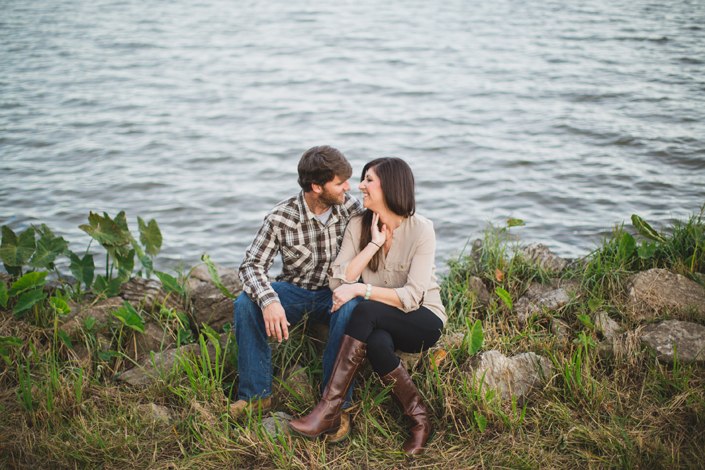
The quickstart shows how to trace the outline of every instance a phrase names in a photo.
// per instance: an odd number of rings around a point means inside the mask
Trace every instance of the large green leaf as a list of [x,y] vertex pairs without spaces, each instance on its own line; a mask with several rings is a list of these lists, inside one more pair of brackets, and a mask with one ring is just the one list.
[[38,302],[43,299],[47,297],[47,293],[43,293],[42,287],[34,290],[24,293],[19,299],[13,311],[18,319],[23,316],[25,312],[31,308]]
[[638,250],[638,254],[641,259],[648,260],[654,256],[657,248],[657,242],[650,243],[642,239],[641,241],[641,245]]
[[622,256],[625,260],[629,259],[634,252],[636,248],[636,242],[633,236],[625,232],[622,236],[619,246],[619,251]]
[[510,218],[508,219],[507,220],[507,226],[510,227],[524,226],[525,225],[524,221],[520,219]]
[[119,277],[117,277],[109,282],[104,276],[98,275],[94,281],[92,291],[97,295],[102,295],[108,298],[115,297],[120,293],[121,284],[125,281]]
[[178,282],[176,278],[166,273],[158,271],[154,271],[154,273],[161,281],[163,286],[167,291],[172,292],[177,292],[183,295],[184,291],[182,287]]
[[147,255],[144,255],[140,257],[140,262],[143,267],[145,270],[145,277],[149,279],[153,270],[153,262],[151,258]]
[[45,232],[37,242],[34,254],[29,262],[29,266],[33,268],[46,268],[67,248],[68,242],[61,237],[55,237],[47,227]]
[[0,305],[4,308],[8,307],[7,306],[8,298],[8,293],[4,282],[0,280]]
[[152,256],[156,256],[162,245],[162,235],[155,219],[150,220],[148,224],[145,224],[144,220],[138,217],[138,223],[140,234],[140,241],[145,247],[147,254]]
[[5,265],[13,267],[20,267],[26,264],[34,252],[36,247],[35,236],[35,231],[33,227],[30,227],[21,234],[19,238],[16,235],[8,226],[2,226],[2,240],[0,244],[0,257]]
[[236,299],[237,295],[232,294],[222,283],[218,272],[214,264],[211,260],[209,256],[204,253],[201,258],[206,264],[210,275],[214,283],[219,289],[224,296],[231,298]]
[[[114,220],[115,222],[120,228],[123,232],[128,233],[129,233],[129,230],[128,225],[126,220],[126,216],[124,211],[120,211],[117,215]],[[104,217],[109,218],[108,214],[104,211]]]
[[50,297],[49,302],[57,313],[63,316],[68,315],[71,311],[69,306],[66,301],[58,297]]
[[117,312],[113,311],[112,314],[126,326],[142,333],[144,333],[145,329],[142,318],[138,315],[132,306],[127,302],[125,302],[125,308],[119,307]]
[[484,335],[482,325],[480,320],[476,320],[472,327],[470,325],[470,320],[468,319],[467,321],[469,329],[468,336],[469,336],[468,347],[468,351],[469,355],[473,355],[478,352],[481,348],[484,340]]
[[119,271],[118,276],[125,280],[125,281],[129,280],[134,269],[134,264],[135,250],[133,247],[124,257],[122,254],[116,253],[115,258],[117,266]]
[[642,218],[635,214],[631,216],[632,223],[637,229],[640,234],[645,237],[662,243],[667,241],[661,236],[646,222]]
[[69,252],[69,258],[71,262],[69,268],[72,274],[81,282],[85,285],[86,289],[90,288],[93,282],[95,270],[93,255],[87,254],[81,259],[74,252]]
[[105,213],[103,218],[98,213],[91,212],[88,218],[90,225],[80,225],[79,228],[83,230],[103,246],[122,246],[128,244],[130,239],[129,232],[125,231],[113,220]]
[[512,300],[510,295],[507,291],[500,287],[497,287],[495,292],[498,296],[508,308],[509,310],[513,310],[513,305]]
[[57,333],[62,342],[68,347],[66,348],[72,349],[73,346],[69,335],[64,331],[59,329]]
[[43,272],[31,272],[26,274],[16,281],[11,287],[8,293],[9,296],[14,296],[25,291],[43,286],[46,282],[45,279],[49,272],[45,271]]

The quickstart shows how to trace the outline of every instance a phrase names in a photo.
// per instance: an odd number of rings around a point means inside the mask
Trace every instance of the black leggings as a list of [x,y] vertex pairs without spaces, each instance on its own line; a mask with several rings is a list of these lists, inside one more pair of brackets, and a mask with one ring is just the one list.
[[346,334],[359,341],[367,343],[367,356],[375,372],[382,377],[393,371],[401,361],[394,351],[399,350],[410,353],[417,353],[432,347],[440,338],[443,325],[442,320],[426,307],[421,307],[417,310],[406,313],[397,308],[375,301],[363,301],[355,307],[346,329]]

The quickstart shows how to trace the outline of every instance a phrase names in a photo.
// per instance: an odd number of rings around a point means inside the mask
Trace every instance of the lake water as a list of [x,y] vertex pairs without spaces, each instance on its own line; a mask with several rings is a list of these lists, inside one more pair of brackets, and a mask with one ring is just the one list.
[[525,243],[540,241],[564,257],[576,257],[590,252],[611,227],[637,213],[658,228],[699,210],[705,199],[705,2],[624,0],[370,1],[145,1],[3,0],[0,15],[0,223],[19,231],[33,223],[45,223],[69,240],[74,251],[85,249],[90,238],[76,227],[86,221],[89,211],[126,212],[133,232],[137,233],[136,217],[158,220],[165,241],[157,265],[194,264],[205,250],[219,263],[236,268],[268,209],[297,192],[296,165],[304,149],[326,143],[342,150],[353,164],[356,180],[365,161],[382,156],[402,156],[418,178],[417,209],[436,223],[438,262],[459,252],[470,237],[478,237],[489,221],[502,225],[507,217],[522,218],[527,226],[511,230]]

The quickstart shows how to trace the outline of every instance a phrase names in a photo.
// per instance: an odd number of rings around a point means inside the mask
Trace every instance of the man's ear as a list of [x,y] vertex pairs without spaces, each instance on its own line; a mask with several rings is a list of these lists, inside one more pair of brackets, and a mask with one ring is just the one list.
[[312,190],[313,192],[317,194],[321,194],[323,190],[323,187],[319,185],[315,184],[311,184]]

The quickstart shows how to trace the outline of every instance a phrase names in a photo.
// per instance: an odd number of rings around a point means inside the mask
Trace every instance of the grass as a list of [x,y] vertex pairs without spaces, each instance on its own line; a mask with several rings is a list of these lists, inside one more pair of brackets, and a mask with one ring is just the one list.
[[[445,333],[463,332],[480,319],[485,340],[479,353],[495,349],[509,356],[531,351],[550,359],[555,367],[528,401],[500,402],[496,393],[482,389],[479,379],[465,373],[469,342],[447,351],[447,357],[437,365],[428,354],[415,367],[411,376],[427,402],[436,429],[424,458],[409,460],[399,451],[407,435],[407,422],[371,369],[364,368],[356,383],[352,438],[339,444],[280,435],[272,437],[258,425],[267,415],[248,416],[236,423],[228,417],[228,407],[237,385],[237,373],[229,363],[233,354],[219,350],[216,364],[193,358],[178,362],[176,372],[143,389],[118,383],[114,377],[130,362],[93,353],[88,361],[81,359],[49,329],[15,319],[10,310],[0,311],[0,336],[22,338],[22,345],[9,348],[8,362],[0,362],[0,468],[118,468],[239,468],[444,468],[583,468],[588,469],[705,468],[705,366],[684,364],[661,365],[631,332],[618,340],[614,355],[604,358],[599,354],[600,332],[580,318],[590,318],[599,307],[632,332],[643,326],[631,319],[622,303],[629,275],[653,267],[668,268],[703,284],[697,273],[705,269],[697,227],[703,228],[702,213],[674,226],[649,259],[625,248],[625,227],[617,227],[593,253],[564,271],[559,280],[579,282],[583,290],[559,311],[543,311],[519,325],[508,305],[495,294],[499,287],[516,303],[533,282],[545,283],[557,277],[515,254],[522,248],[507,229],[490,228],[485,234],[483,248],[448,262],[449,272],[442,283],[442,295],[450,319]],[[320,395],[322,342],[315,340],[303,324],[293,328],[290,341],[273,345],[273,361],[276,373],[297,364],[306,367],[313,394],[292,393],[284,383],[279,387],[288,398],[278,401],[276,410],[298,415],[312,409]],[[558,316],[571,328],[567,344],[560,344],[549,327]],[[96,332],[86,327],[73,343],[97,352]],[[156,422],[141,404],[163,406],[172,414],[169,422]],[[493,296],[485,306],[467,287],[477,278]],[[664,312],[662,318],[681,318],[705,324],[705,318],[694,312]]]

